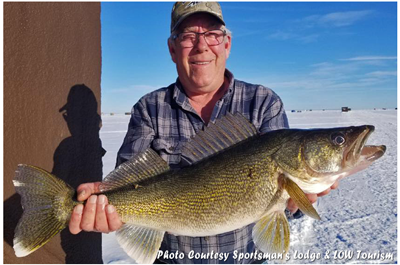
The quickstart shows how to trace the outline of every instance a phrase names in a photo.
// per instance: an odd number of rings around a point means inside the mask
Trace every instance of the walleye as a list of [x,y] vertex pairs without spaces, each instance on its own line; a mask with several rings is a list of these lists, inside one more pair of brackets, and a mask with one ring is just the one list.
[[[123,249],[138,263],[152,263],[155,259],[165,232],[177,235],[194,236],[209,236],[237,229],[252,223],[256,223],[253,229],[252,236],[257,247],[264,252],[278,253],[287,252],[289,247],[289,226],[284,212],[288,199],[292,198],[302,211],[315,219],[319,219],[319,215],[307,199],[304,193],[319,193],[328,188],[337,180],[366,168],[385,153],[386,146],[368,146],[364,144],[375,128],[369,125],[354,127],[304,130],[298,129],[286,129],[274,131],[264,134],[258,134],[254,126],[240,114],[229,114],[215,123],[211,123],[186,144],[182,150],[182,158],[188,165],[179,170],[171,170],[166,162],[153,150],[149,149],[116,168],[105,178],[100,187],[101,192],[107,196],[110,204],[114,205],[124,224],[116,233],[118,241]],[[19,165],[14,180],[16,191],[22,196],[23,215],[17,226],[14,239],[14,250],[18,257],[25,256],[39,248],[67,226],[73,208],[78,202],[73,200],[75,191],[66,183],[42,169],[27,165]]]

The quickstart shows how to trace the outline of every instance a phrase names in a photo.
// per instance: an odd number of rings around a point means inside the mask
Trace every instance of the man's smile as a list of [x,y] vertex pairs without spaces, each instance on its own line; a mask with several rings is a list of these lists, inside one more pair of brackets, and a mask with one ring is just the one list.
[[207,65],[211,63],[212,61],[213,60],[210,60],[206,61],[191,61],[190,64],[197,65]]

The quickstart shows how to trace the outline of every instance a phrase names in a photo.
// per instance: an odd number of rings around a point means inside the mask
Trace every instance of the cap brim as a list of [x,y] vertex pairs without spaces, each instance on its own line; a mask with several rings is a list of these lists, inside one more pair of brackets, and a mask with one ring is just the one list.
[[177,22],[173,28],[171,29],[171,33],[178,28],[181,23],[188,17],[195,14],[200,13],[204,13],[212,15],[216,18],[225,26],[225,23],[219,16],[212,12],[206,11],[197,11],[195,12],[189,13],[182,16],[181,17]]

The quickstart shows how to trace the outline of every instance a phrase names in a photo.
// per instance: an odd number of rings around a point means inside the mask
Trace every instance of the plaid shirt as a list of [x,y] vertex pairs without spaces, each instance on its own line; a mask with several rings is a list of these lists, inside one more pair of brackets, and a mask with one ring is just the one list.
[[[141,98],[133,107],[126,137],[118,153],[117,161],[118,165],[128,160],[134,155],[145,150],[150,147],[157,151],[162,158],[167,161],[171,168],[179,168],[181,160],[181,147],[200,130],[204,129],[205,123],[192,107],[178,79],[176,83],[148,94]],[[227,69],[225,75],[230,81],[228,91],[215,105],[210,122],[214,122],[228,112],[233,113],[240,112],[262,133],[283,128],[288,128],[288,122],[281,99],[270,89],[260,85],[255,85],[236,80]],[[184,259],[159,259],[168,263],[251,263],[255,259],[244,259],[239,262],[232,253],[236,250],[238,254],[255,252],[255,247],[251,237],[253,224],[236,230],[215,236],[201,237],[176,236],[166,233],[163,241],[160,250],[170,253],[184,253]],[[190,251],[194,253],[229,253],[228,260],[210,259],[191,259],[188,255]]]

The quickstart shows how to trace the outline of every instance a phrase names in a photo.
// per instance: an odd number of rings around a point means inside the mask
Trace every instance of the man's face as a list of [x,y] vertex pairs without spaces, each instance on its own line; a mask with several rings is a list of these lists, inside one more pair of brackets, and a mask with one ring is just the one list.
[[[193,47],[188,48],[181,46],[178,39],[172,41],[173,43],[168,42],[169,49],[172,59],[176,65],[179,78],[187,93],[194,94],[199,94],[208,93],[217,90],[223,84],[226,61],[229,56],[231,45],[231,37],[227,35],[221,44],[214,46],[209,46],[204,39],[204,35],[200,35],[198,40]],[[204,13],[199,13],[191,16],[184,20],[180,25],[178,33],[183,32],[193,32],[202,33],[211,30],[220,29],[221,25],[216,18],[211,15]]]

